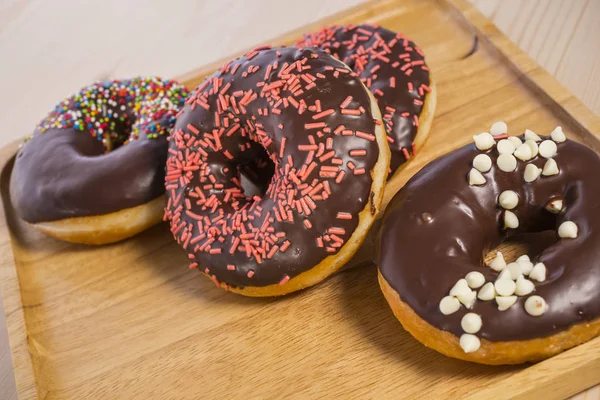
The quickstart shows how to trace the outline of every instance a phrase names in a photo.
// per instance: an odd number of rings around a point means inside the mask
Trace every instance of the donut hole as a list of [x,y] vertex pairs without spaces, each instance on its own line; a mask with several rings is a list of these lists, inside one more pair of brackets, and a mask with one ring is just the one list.
[[579,195],[578,189],[574,187],[559,195],[554,194],[548,197],[542,196],[535,202],[525,206],[529,208],[517,211],[521,216],[525,215],[525,218],[521,217],[518,230],[507,230],[502,227],[503,223],[502,217],[498,222],[501,233],[500,238],[506,235],[498,245],[485,254],[484,260],[486,264],[494,258],[497,252],[502,252],[506,263],[514,262],[520,255],[526,255],[533,260],[537,258],[548,248],[559,241],[557,228],[564,217],[562,211],[552,210],[551,204],[560,200],[561,207],[574,206]]
[[487,252],[484,257],[484,262],[487,266],[495,257],[497,252],[502,252],[507,263],[513,262],[520,256],[525,254],[529,256],[532,260],[536,258],[546,249],[558,241],[558,238],[555,230],[546,230],[538,232],[531,232],[519,233],[513,236],[507,238],[497,246]]
[[244,194],[249,197],[256,196],[262,197],[266,192],[273,178],[275,170],[275,164],[270,159],[266,150],[262,147],[257,146],[254,158],[238,165],[238,171],[240,178],[240,184],[244,190]]

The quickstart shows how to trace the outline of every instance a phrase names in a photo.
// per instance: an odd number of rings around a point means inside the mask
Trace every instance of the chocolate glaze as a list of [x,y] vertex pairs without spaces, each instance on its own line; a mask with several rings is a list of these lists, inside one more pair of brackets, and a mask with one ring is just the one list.
[[153,139],[136,140],[109,153],[105,153],[105,149],[101,142],[89,135],[70,128],[50,130],[41,134],[34,134],[19,152],[11,176],[11,200],[21,218],[31,223],[58,220],[66,218],[104,214],[139,205],[148,202],[164,193],[164,165],[166,161],[167,142],[164,136]]
[[60,102],[40,123],[18,153],[11,177],[11,199],[19,215],[25,220],[32,223],[106,214],[146,203],[164,193],[164,167],[168,145],[166,137],[187,94],[187,90],[175,82],[154,77],[107,81],[92,84]]
[[[314,33],[305,35],[303,39],[298,42],[296,46],[313,46],[325,50],[344,62],[357,73],[365,84],[374,94],[382,113],[391,151],[390,178],[399,167],[407,161],[407,155],[413,152],[412,144],[418,131],[418,118],[421,114],[429,88],[430,80],[429,71],[424,61],[424,55],[415,43],[401,34],[373,25],[364,24],[360,25],[333,26]],[[395,79],[393,85],[389,78]]]
[[[552,335],[577,324],[600,318],[600,182],[595,174],[600,169],[600,158],[594,151],[580,144],[568,140],[558,144],[558,154],[554,157],[560,170],[558,176],[542,176],[530,184],[522,179],[526,162],[519,161],[517,171],[509,173],[499,170],[496,165],[497,153],[494,147],[487,152],[494,162],[491,171],[483,174],[487,182],[482,186],[468,186],[467,177],[473,158],[480,153],[472,143],[430,163],[411,179],[394,198],[386,211],[380,236],[378,261],[382,275],[408,305],[422,318],[435,327],[459,336],[463,333],[460,322],[467,309],[463,307],[456,313],[445,316],[439,310],[439,303],[457,281],[471,271],[481,271],[488,281],[495,281],[498,274],[483,264],[483,256],[509,236],[525,232],[555,231],[563,221],[574,221],[580,230],[576,239],[559,239],[531,261],[544,263],[549,271],[544,283],[535,282],[535,294],[543,297],[549,306],[546,313],[538,317],[531,316],[523,309],[526,297],[519,297],[516,304],[506,311],[499,311],[495,302],[477,300],[472,311],[482,316],[483,326],[477,335],[491,341],[525,340]],[[519,204],[513,211],[521,223],[516,230],[501,230],[501,209],[497,204],[498,195],[505,190],[513,190],[519,194]],[[557,197],[564,198],[566,208],[557,216],[544,209],[548,201]],[[545,159],[539,156],[531,161],[540,168],[544,166]],[[430,213],[431,219],[422,216]]]
[[[377,141],[356,136],[358,131],[373,136],[375,127],[368,94],[359,80],[340,62],[324,52],[313,49],[279,48],[270,50],[259,49],[226,64],[192,94],[177,121],[170,142],[166,184],[169,203],[166,212],[176,239],[188,252],[193,267],[197,267],[215,280],[235,287],[260,286],[281,283],[311,269],[329,256],[337,253],[342,246],[333,247],[324,238],[332,227],[339,228],[345,232],[335,234],[346,242],[358,225],[358,214],[369,202],[373,180],[370,173],[380,155]],[[253,151],[259,142],[276,168],[265,195],[254,199],[241,195],[237,198],[227,198],[227,192],[244,190],[238,182],[240,166],[264,156],[265,152]],[[242,235],[236,220],[242,213],[249,216],[245,224],[246,231],[255,233],[252,249],[266,247],[259,260],[253,252],[248,253],[235,243]],[[332,192],[328,194],[321,188],[311,195],[315,205],[308,216],[305,210],[290,206],[289,199],[299,203],[303,188],[326,183]],[[294,86],[281,86],[274,92],[262,89],[296,74],[299,79],[305,72],[317,78],[314,86],[300,78],[301,92]],[[340,106],[348,96],[353,96],[346,108],[365,110],[359,115],[342,115]],[[321,176],[321,167],[340,167],[332,177]],[[293,215],[293,221],[279,221],[280,206]],[[250,90],[258,95],[242,109],[243,99]],[[272,229],[269,244],[260,229],[263,225]],[[311,159],[317,164],[307,176],[302,176]],[[236,107],[229,101],[225,109],[219,103],[226,99],[236,98]],[[353,175],[352,162],[357,168],[364,168],[366,173]],[[349,152],[354,149],[366,150],[366,154],[351,156]],[[338,219],[337,212],[348,213],[352,219]],[[302,114],[292,103],[306,103]],[[320,150],[300,150],[299,146],[312,145]],[[313,128],[306,125],[323,122],[326,126]],[[317,116],[324,110],[334,110],[328,116]],[[339,171],[345,171],[345,176],[338,184]],[[215,205],[203,201],[214,196]],[[317,245],[320,236],[325,243],[324,248]],[[338,129],[343,124],[348,134]],[[231,132],[237,122],[242,126]],[[332,157],[326,156],[331,150],[336,154]],[[301,177],[295,183],[292,174]],[[293,99],[281,102],[279,98]],[[315,107],[320,102],[320,111]]]

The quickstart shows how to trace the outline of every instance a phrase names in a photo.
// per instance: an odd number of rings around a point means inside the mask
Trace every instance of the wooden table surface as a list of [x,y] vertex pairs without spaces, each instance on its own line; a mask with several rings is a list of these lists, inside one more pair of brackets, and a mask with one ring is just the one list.
[[[2,0],[0,4],[0,79],[0,146],[25,135],[61,98],[94,80],[108,78],[155,74],[169,77],[178,75],[199,66],[224,57],[298,27],[358,4],[364,0],[305,0],[298,2],[271,0],[238,1],[232,0],[181,0],[177,1],[145,0],[83,2],[74,0]],[[596,113],[600,115],[600,47],[597,40],[600,36],[600,0],[470,0],[516,43]],[[0,400],[16,398],[5,322],[0,294]],[[600,400],[600,385],[572,398],[578,400]]]

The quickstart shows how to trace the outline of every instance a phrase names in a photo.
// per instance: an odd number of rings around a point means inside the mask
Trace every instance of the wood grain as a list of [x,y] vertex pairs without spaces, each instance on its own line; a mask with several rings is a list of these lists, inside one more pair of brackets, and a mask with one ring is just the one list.
[[[600,340],[595,340],[532,367],[487,367],[449,359],[424,348],[403,331],[381,296],[372,267],[344,272],[312,289],[280,299],[247,299],[216,289],[209,280],[187,270],[185,257],[163,224],[123,243],[95,248],[61,243],[38,234],[16,218],[7,197],[10,162],[0,176],[0,192],[3,196],[5,217],[0,223],[0,246],[7,250],[0,253],[0,287],[3,292],[19,393],[22,398],[35,398],[35,384],[39,397],[47,399],[117,398],[315,398],[325,395],[332,398],[507,398],[562,398],[598,381]],[[472,133],[481,131],[501,117],[515,133],[529,127],[544,133],[561,123],[571,137],[600,150],[599,140],[591,132],[600,132],[600,120],[463,0],[453,0],[460,11],[440,0],[387,0],[374,7],[363,6],[337,16],[327,22],[376,21],[392,29],[403,30],[422,46],[436,75],[439,94],[437,113],[429,143],[404,172],[405,180],[433,158],[469,141]],[[481,37],[481,47],[473,56],[462,59],[471,47],[474,33]],[[187,84],[193,84],[211,66],[187,77]],[[277,41],[288,42],[298,37],[298,30]],[[15,148],[5,150],[4,161]]]
[[9,342],[7,326],[5,318],[1,291],[0,294],[0,394],[2,399],[9,400],[17,400],[17,392],[16,383],[14,379],[12,358],[11,353],[11,349]]

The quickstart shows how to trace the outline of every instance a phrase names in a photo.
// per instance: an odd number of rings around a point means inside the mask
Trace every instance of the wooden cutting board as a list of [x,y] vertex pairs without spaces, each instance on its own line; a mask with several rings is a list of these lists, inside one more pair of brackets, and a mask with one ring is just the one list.
[[[16,145],[1,150],[0,192],[4,206],[0,223],[0,280],[18,391],[21,399],[244,398],[486,398],[562,398],[600,382],[600,338],[533,366],[489,367],[453,360],[427,349],[403,331],[379,291],[373,266],[342,272],[313,288],[279,299],[249,299],[217,289],[212,282],[187,268],[187,260],[164,224],[122,243],[100,247],[71,245],[45,237],[18,220],[9,201],[9,179]],[[438,108],[427,146],[403,172],[405,181],[430,160],[471,140],[471,135],[487,129],[494,120],[506,120],[512,133],[529,128],[544,134],[561,124],[569,136],[600,151],[600,120],[519,49],[464,0],[389,0],[369,3],[271,41],[272,44],[293,43],[301,34],[328,24],[374,22],[412,37],[423,48],[438,85]],[[192,88],[218,66],[213,64],[181,78]]]

